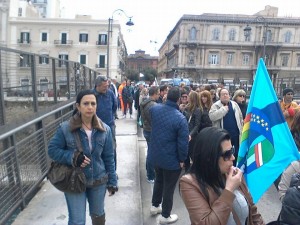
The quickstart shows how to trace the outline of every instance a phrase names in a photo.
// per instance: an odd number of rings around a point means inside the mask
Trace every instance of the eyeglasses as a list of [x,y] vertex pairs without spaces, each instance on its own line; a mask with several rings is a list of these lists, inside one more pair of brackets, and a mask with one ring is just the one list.
[[181,98],[187,98],[189,96],[181,96]]
[[239,97],[241,97],[245,98],[245,95],[239,95]]
[[228,150],[227,150],[221,154],[221,157],[223,157],[224,161],[229,161],[230,160],[232,155],[235,153],[235,149],[233,145],[232,148]]
[[97,106],[96,105],[96,102],[83,102],[83,104],[86,108],[87,107],[90,105],[93,107]]
[[293,93],[288,93],[285,95],[293,95]]

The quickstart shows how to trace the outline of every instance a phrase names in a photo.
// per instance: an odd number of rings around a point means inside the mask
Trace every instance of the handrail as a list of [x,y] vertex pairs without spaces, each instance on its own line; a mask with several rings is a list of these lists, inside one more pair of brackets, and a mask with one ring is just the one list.
[[69,103],[52,111],[41,116],[26,123],[5,133],[1,135],[0,136],[0,141],[12,135],[18,131],[31,125],[34,124],[39,121],[59,111],[72,105],[74,105],[75,101],[73,101]]

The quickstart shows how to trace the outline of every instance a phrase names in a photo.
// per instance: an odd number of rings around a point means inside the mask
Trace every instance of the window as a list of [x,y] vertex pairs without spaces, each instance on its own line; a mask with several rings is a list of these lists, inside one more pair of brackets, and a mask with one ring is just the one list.
[[30,67],[30,56],[26,54],[20,54],[20,67]]
[[233,53],[227,53],[227,65],[232,65],[233,61]]
[[80,55],[80,60],[78,61],[82,64],[86,64],[86,57],[87,59],[86,55]]
[[190,31],[190,40],[196,40],[196,28],[194,27],[192,27]]
[[229,34],[229,41],[235,41],[236,32],[235,29],[230,29]]
[[194,59],[195,57],[193,52],[190,52],[188,56],[188,64],[190,65],[194,65],[195,61],[194,63]]
[[300,67],[300,55],[297,55],[297,67]]
[[281,58],[281,66],[287,67],[288,66],[289,56],[287,55],[282,55]]
[[290,43],[291,41],[292,34],[291,31],[287,31],[284,35],[284,42],[286,43]]
[[250,55],[248,54],[243,54],[242,65],[249,65],[250,63]]
[[18,17],[22,17],[22,8],[18,8]]
[[107,45],[107,34],[99,34],[98,36],[98,40],[97,45]]
[[219,34],[220,36],[220,30],[217,28],[216,27],[213,31],[213,35],[212,40],[219,40],[220,39]]
[[88,34],[86,33],[83,33],[79,34],[79,42],[88,42]]
[[60,61],[59,59],[59,67],[61,67],[66,66],[67,62],[66,62],[68,59],[68,55],[66,54],[60,54],[59,57]]
[[266,42],[272,42],[272,34],[271,30],[267,30],[267,33]]
[[49,64],[49,55],[47,54],[43,54],[43,55],[39,57],[39,64]]
[[215,53],[213,53],[209,55],[209,64],[214,65],[218,65],[219,63],[219,54]]
[[20,43],[25,43],[23,44],[30,43],[30,33],[28,32],[21,32],[20,39]]
[[100,55],[99,58],[99,68],[105,68],[105,55]]
[[47,91],[48,89],[48,84],[49,82],[47,78],[43,78],[45,79],[40,79],[40,91]]
[[67,44],[67,33],[61,33],[61,44]]
[[24,78],[20,80],[21,88],[23,91],[29,91],[29,87],[30,83],[28,78]]
[[41,35],[41,41],[43,42],[47,42],[47,38],[48,34],[46,32],[42,32]]

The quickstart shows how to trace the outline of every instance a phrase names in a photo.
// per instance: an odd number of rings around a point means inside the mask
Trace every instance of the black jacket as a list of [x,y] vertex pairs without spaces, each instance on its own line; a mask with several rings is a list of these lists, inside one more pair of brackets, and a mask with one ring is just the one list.
[[290,186],[287,190],[284,198],[282,203],[282,207],[280,215],[280,220],[282,223],[280,224],[289,225],[293,225],[300,224],[300,203],[299,205],[300,199],[300,173],[297,173],[293,175],[291,179]]

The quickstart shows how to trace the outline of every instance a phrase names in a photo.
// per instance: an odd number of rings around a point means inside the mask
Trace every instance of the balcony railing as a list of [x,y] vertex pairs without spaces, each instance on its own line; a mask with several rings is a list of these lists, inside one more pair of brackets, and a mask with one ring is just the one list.
[[19,39],[17,40],[20,45],[30,45],[31,44],[31,40],[25,40]]
[[95,64],[95,68],[106,68],[106,64]]
[[57,45],[72,45],[73,43],[73,41],[71,40],[54,40],[54,44]]
[[96,45],[107,45],[107,42],[105,41],[96,41]]

